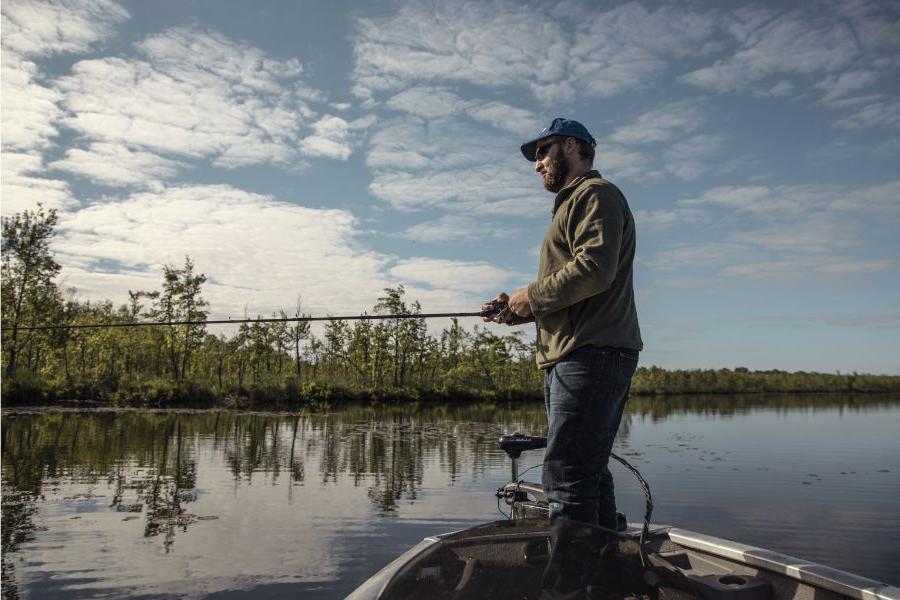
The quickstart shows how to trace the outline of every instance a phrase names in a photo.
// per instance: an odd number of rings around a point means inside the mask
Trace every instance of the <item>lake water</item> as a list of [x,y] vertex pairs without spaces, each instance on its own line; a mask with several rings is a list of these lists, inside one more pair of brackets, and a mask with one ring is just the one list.
[[[171,411],[4,411],[2,433],[3,598],[198,597],[225,598],[342,598],[367,577],[424,536],[501,518],[493,492],[509,477],[509,461],[495,443],[501,433],[517,431],[544,434],[545,418],[541,404],[401,409],[356,408],[325,414],[295,414]],[[821,397],[631,399],[615,450],[639,468],[652,487],[656,508],[654,520],[787,553],[900,585],[900,399]],[[620,509],[639,521],[644,498],[632,476],[614,463]],[[541,464],[538,452],[523,456],[523,468]],[[539,482],[539,466],[523,477]]]

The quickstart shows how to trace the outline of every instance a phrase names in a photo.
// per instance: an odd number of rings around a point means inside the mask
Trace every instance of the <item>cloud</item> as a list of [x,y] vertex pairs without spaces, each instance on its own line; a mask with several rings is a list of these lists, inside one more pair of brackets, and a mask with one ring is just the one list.
[[462,241],[472,241],[509,238],[519,231],[508,227],[500,227],[495,224],[479,219],[457,215],[445,215],[440,218],[424,222],[405,229],[404,236],[417,242],[436,243],[441,244]]
[[[759,279],[778,279],[806,275],[877,273],[893,267],[897,261],[883,256],[885,249],[872,243],[880,235],[891,236],[896,223],[900,220],[900,180],[859,188],[821,184],[781,186],[724,186],[711,189],[695,198],[677,200],[675,210],[649,215],[650,223],[664,226],[677,220],[681,210],[689,210],[695,221],[709,225],[702,236],[715,246],[708,248],[704,245],[671,248],[647,263],[653,268],[670,268],[674,264],[692,264],[693,257],[707,253],[721,264],[721,275]],[[724,253],[721,248],[744,248],[740,252]],[[721,236],[720,241],[712,241],[717,233]],[[639,219],[646,215],[635,213]]]
[[[85,294],[124,300],[129,278],[142,277],[148,272],[158,272],[163,263],[181,264],[187,254],[215,283],[208,293],[217,314],[241,315],[246,305],[251,313],[267,313],[292,303],[298,291],[315,307],[362,309],[361,300],[374,299],[381,288],[390,283],[381,273],[387,258],[361,246],[355,239],[357,222],[349,211],[306,208],[224,185],[174,187],[159,193],[140,193],[123,199],[90,206],[63,220],[54,246],[68,282],[82,289]],[[99,265],[115,265],[115,277],[97,273]],[[104,285],[93,285],[101,278]]]
[[699,134],[678,141],[671,145],[663,154],[665,169],[680,179],[689,180],[696,179],[713,168],[715,164],[714,160],[724,144],[723,136],[711,134]]
[[765,261],[733,265],[723,268],[720,272],[722,276],[754,280],[781,280],[794,278],[810,269],[810,261],[802,260],[779,260],[775,261]]
[[859,223],[836,215],[827,214],[808,215],[801,219],[775,223],[760,228],[735,232],[728,236],[734,241],[750,243],[772,250],[793,253],[829,253],[853,248],[861,245],[862,229]]
[[[500,0],[477,2],[456,0],[443,3],[409,2],[387,17],[358,18],[353,39],[356,62],[353,76],[355,96],[368,100],[382,93],[406,89],[412,84],[433,85],[437,82],[467,83],[492,88],[517,86],[529,90],[541,102],[570,102],[578,92],[597,97],[610,97],[647,84],[664,71],[672,59],[706,54],[711,48],[706,40],[717,25],[709,10],[703,13],[667,5],[650,12],[634,1],[604,12],[588,5],[579,6],[570,16],[550,5],[537,2],[515,3]],[[418,110],[440,110],[423,107]]]
[[445,117],[459,113],[469,104],[456,94],[445,88],[426,86],[414,86],[395,95],[387,100],[386,105],[391,109],[426,118]]
[[900,124],[900,101],[890,97],[878,95],[861,98],[859,103],[855,103],[850,114],[834,122],[834,127],[851,130],[867,127],[894,127]]
[[822,15],[813,15],[798,9],[785,13],[758,11],[736,14],[730,28],[738,45],[732,55],[709,66],[690,72],[681,78],[685,82],[723,92],[751,89],[756,82],[775,74],[808,74],[830,72],[849,66],[860,53],[851,26],[841,21],[832,22]]
[[827,205],[828,209],[836,211],[861,213],[876,218],[882,222],[888,222],[900,219],[900,179],[881,184],[858,188],[852,188],[840,187],[823,192],[823,200]]
[[891,268],[898,263],[896,260],[879,259],[875,260],[846,261],[842,262],[830,262],[816,266],[815,271],[823,273],[847,274],[866,273],[873,273],[882,271]]
[[672,209],[657,209],[653,210],[639,209],[633,210],[633,215],[639,227],[651,227],[657,229],[661,229],[681,223],[703,223],[709,220],[708,215],[701,210],[685,208],[676,208]]
[[357,131],[366,129],[374,123],[374,118],[365,118],[350,122],[342,118],[330,115],[324,115],[312,125],[314,133],[300,141],[300,147],[301,153],[307,156],[318,156],[342,160],[347,160],[355,147],[359,142],[361,136],[354,137]]
[[663,177],[663,172],[654,166],[650,156],[644,153],[619,144],[608,142],[601,138],[598,142],[594,164],[601,173],[613,180],[651,181]]
[[742,186],[722,186],[713,188],[696,197],[677,200],[676,204],[681,207],[713,206],[727,208],[740,212],[753,213],[761,217],[783,218],[787,215],[797,216],[816,211],[848,212],[882,218],[900,218],[900,181],[891,181],[886,183],[863,187],[824,185]]
[[117,3],[109,0],[58,0],[50,3],[32,0],[4,0],[2,9],[3,48],[27,56],[46,56],[51,54],[85,52],[96,43],[114,35],[116,25],[130,17],[129,12]]
[[469,108],[467,112],[470,117],[478,121],[487,123],[497,128],[518,135],[521,139],[532,138],[537,128],[537,117],[533,112],[513,106],[503,102],[493,101],[494,102],[479,103]]
[[2,196],[2,214],[7,216],[26,210],[34,210],[39,202],[47,209],[53,208],[63,211],[77,207],[78,203],[72,196],[67,182],[36,176],[46,170],[41,157],[33,154],[10,152],[3,151],[0,161],[3,170],[0,174],[0,196]]
[[746,254],[748,248],[744,245],[735,243],[702,243],[698,244],[680,244],[656,254],[652,259],[643,262],[649,267],[656,270],[669,271],[715,267],[737,260]]
[[116,25],[128,18],[130,13],[116,3],[106,0],[91,0],[44,2],[25,0],[11,0],[2,3],[0,26],[2,30],[2,126],[4,151],[32,151],[47,149],[58,134],[57,122],[64,115],[59,105],[61,97],[58,91],[43,81],[44,77],[34,60],[56,54],[85,52],[101,41],[114,35]]
[[[723,93],[748,91],[758,95],[786,96],[796,93],[805,78],[823,93],[819,102],[836,110],[846,110],[847,104],[838,101],[856,94],[864,98],[872,96],[874,90],[895,78],[900,65],[900,18],[887,4],[863,0],[850,3],[837,3],[782,12],[762,7],[744,7],[724,18],[725,29],[730,32],[730,39],[724,42],[729,52],[711,64],[681,75],[680,81]],[[900,121],[900,112],[891,92],[885,87],[885,93],[874,93],[875,99],[863,109],[857,106],[845,117],[837,121],[837,126],[846,128],[897,125]]]
[[571,73],[569,81],[575,89],[583,89],[592,95],[603,98],[610,97],[648,84],[666,71],[672,60],[703,55],[713,48],[707,43],[717,26],[715,11],[698,12],[679,6],[662,6],[650,12],[638,2],[630,2],[604,12],[595,11],[580,22],[571,51],[572,58],[567,64]]
[[67,171],[85,177],[96,183],[114,186],[152,187],[159,188],[162,180],[171,178],[185,166],[181,163],[165,158],[156,154],[138,150],[132,150],[123,144],[107,143],[93,143],[87,150],[73,148],[66,151],[65,158],[50,163],[47,168]]
[[822,101],[826,103],[845,96],[876,83],[878,79],[878,73],[870,69],[860,69],[829,75],[815,86],[826,92]]
[[391,275],[401,281],[421,283],[434,288],[444,288],[470,294],[505,286],[516,275],[485,262],[468,262],[440,259],[414,257],[400,261],[388,270]]
[[430,82],[439,80],[472,83],[489,86],[526,84],[558,80],[564,74],[566,57],[564,41],[565,35],[559,24],[536,11],[505,2],[456,2],[438,3],[411,2],[402,6],[396,13],[386,17],[357,19],[354,40],[355,65],[354,74],[354,93],[361,98],[371,97],[374,93],[405,88],[408,82]]
[[359,222],[346,210],[313,209],[224,185],[171,187],[155,193],[140,193],[94,205],[63,217],[53,247],[62,268],[63,286],[75,286],[83,298],[126,302],[128,290],[159,288],[162,264],[182,265],[186,254],[209,279],[204,294],[211,304],[211,314],[218,317],[269,314],[280,308],[291,309],[298,292],[302,294],[305,310],[317,314],[356,314],[372,308],[383,289],[406,282],[410,298],[419,299],[427,310],[458,310],[496,292],[495,284],[510,277],[491,265],[421,258],[400,261],[389,268],[394,258],[365,247],[357,238]]
[[[347,137],[352,126],[342,118],[326,115],[312,121],[317,116],[310,103],[322,101],[322,95],[308,87],[302,79],[303,67],[296,59],[274,60],[257,48],[230,40],[217,32],[178,27],[149,37],[136,46],[144,59],[107,58],[79,61],[68,75],[57,81],[68,115],[63,122],[93,143],[121,144],[181,159],[206,159],[219,166],[228,167],[267,163],[286,165],[297,159],[299,145],[305,155],[345,159],[351,150]],[[312,127],[312,135],[302,139],[308,127]]]
[[58,131],[55,123],[63,114],[58,105],[60,95],[56,91],[37,82],[39,74],[37,66],[14,52],[4,50],[2,54],[2,98],[2,141],[4,151],[19,150],[25,151],[42,149],[50,146]]
[[[791,279],[809,272],[825,275],[836,275],[847,276],[877,273],[893,268],[897,265],[897,260],[881,259],[842,261],[831,256],[814,257],[745,263],[729,266],[721,270],[722,276],[759,280],[778,280]],[[840,324],[834,321],[830,324]]]
[[642,114],[629,123],[614,130],[608,139],[623,144],[643,144],[668,141],[695,130],[702,124],[703,118],[699,108],[690,101],[679,101],[650,110]]
[[448,89],[429,86],[414,86],[389,98],[386,103],[388,108],[426,119],[444,118],[453,116],[464,115],[476,121],[486,123],[498,129],[519,135],[524,138],[536,132],[538,121],[536,115],[530,111],[497,101],[486,101],[478,99],[464,99]]
[[505,132],[489,129],[464,119],[407,120],[395,119],[382,124],[370,137],[367,165],[373,172],[373,180],[369,187],[371,193],[400,210],[415,210],[438,206],[447,211],[507,214],[521,216],[546,215],[551,201],[546,199],[538,178],[518,152],[519,139]]

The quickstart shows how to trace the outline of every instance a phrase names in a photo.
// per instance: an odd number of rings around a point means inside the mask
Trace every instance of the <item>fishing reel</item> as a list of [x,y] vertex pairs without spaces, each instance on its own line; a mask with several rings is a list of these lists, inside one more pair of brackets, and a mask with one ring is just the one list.
[[495,300],[483,302],[482,307],[488,307],[482,309],[481,316],[485,318],[489,318],[492,322],[501,323],[500,316],[502,313],[508,309],[508,303]]

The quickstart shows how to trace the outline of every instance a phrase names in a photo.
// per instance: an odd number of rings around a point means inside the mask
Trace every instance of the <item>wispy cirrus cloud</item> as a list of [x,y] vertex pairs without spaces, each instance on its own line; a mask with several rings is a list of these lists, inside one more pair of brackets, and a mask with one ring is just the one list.
[[436,219],[423,222],[407,228],[404,233],[405,237],[420,242],[443,244],[453,243],[461,241],[472,241],[494,239],[506,239],[515,235],[519,231],[514,228],[499,226],[494,223],[462,215],[444,215]]
[[713,169],[716,165],[714,159],[724,145],[724,137],[716,134],[697,134],[675,142],[663,152],[664,165],[666,170],[677,177],[686,180],[694,180]]
[[446,211],[525,215],[546,214],[547,202],[542,200],[537,176],[529,177],[530,165],[518,154],[517,139],[508,133],[488,130],[468,120],[407,118],[385,121],[370,137],[367,164],[373,175],[370,191],[397,209],[414,210],[438,206]]
[[714,158],[725,143],[725,136],[701,131],[705,123],[701,102],[693,99],[685,99],[652,108],[640,114],[629,122],[615,128],[608,137],[611,143],[601,139],[600,150],[604,159],[611,157],[611,164],[604,160],[604,167],[611,165],[618,176],[628,179],[654,180],[669,174],[684,180],[694,180],[709,171],[715,162]]
[[686,244],[679,244],[655,255],[651,259],[643,261],[650,268],[663,271],[669,271],[691,269],[720,267],[736,261],[747,252],[747,245],[733,242],[710,242],[708,243]]
[[732,240],[755,245],[769,250],[780,251],[791,254],[822,253],[834,253],[860,246],[864,229],[857,220],[850,221],[842,216],[827,213],[816,215],[806,215],[802,218],[767,224],[760,227],[736,231],[728,236]]
[[645,144],[671,141],[675,138],[697,130],[703,123],[704,119],[700,108],[695,102],[688,100],[683,100],[657,107],[643,113],[627,124],[618,127],[610,134],[609,139],[622,144]]
[[575,6],[570,18],[552,6],[540,3],[454,1],[437,4],[413,2],[402,5],[395,13],[385,17],[357,19],[354,40],[356,63],[354,71],[354,94],[367,100],[387,91],[404,89],[412,83],[455,82],[487,87],[523,87],[543,102],[571,101],[577,92],[604,99],[644,85],[663,72],[673,59],[707,54],[713,47],[708,38],[718,25],[711,11],[700,12],[674,6],[662,6],[650,11],[634,1],[604,11],[588,5]]
[[685,82],[723,92],[730,92],[751,88],[756,82],[772,76],[795,74],[805,75],[832,72],[849,66],[860,53],[852,28],[845,22],[834,18],[834,14],[816,14],[800,9],[787,12],[757,7],[748,7],[737,11],[729,19],[728,28],[732,36],[733,54],[718,60],[713,65],[694,70],[681,77]]
[[857,2],[805,7],[784,12],[758,6],[744,7],[723,18],[724,28],[731,36],[722,42],[727,51],[712,64],[700,67],[682,75],[680,79],[684,82],[722,93],[741,92],[778,96],[798,95],[806,82],[820,91],[819,103],[846,114],[835,122],[837,127],[854,128],[874,126],[894,126],[900,123],[900,108],[888,83],[896,78],[900,63],[897,58],[900,47],[900,19],[895,7],[885,3],[862,0]]
[[476,121],[488,124],[503,132],[525,135],[533,133],[537,118],[533,112],[499,101],[488,101],[480,99],[465,99],[449,89],[431,86],[414,86],[388,98],[385,104],[388,108],[425,119],[444,118],[461,115]]
[[405,88],[411,82],[428,82],[432,81],[465,82],[488,86],[552,83],[563,77],[566,58],[566,35],[561,25],[542,17],[541,12],[527,9],[508,2],[455,2],[439,3],[411,2],[401,6],[397,12],[387,17],[357,19],[354,40],[355,65],[354,72],[354,93],[361,98],[371,98],[376,93]]
[[710,189],[696,197],[679,199],[676,204],[681,207],[692,207],[713,206],[731,209],[735,211],[782,219],[786,216],[798,216],[821,211],[851,212],[876,217],[882,220],[900,218],[900,181],[894,181],[863,187],[855,187],[840,185],[792,185],[770,186],[759,185],[747,186],[721,186]]
[[835,262],[830,261],[826,263],[818,265],[815,270],[822,273],[847,274],[866,273],[874,273],[886,270],[898,264],[898,260],[882,259],[866,260]]
[[[666,72],[672,60],[706,55],[716,47],[712,35],[718,26],[716,11],[696,11],[683,6],[663,5],[651,10],[636,2],[629,2],[606,11],[590,11],[588,18],[578,23],[570,60],[567,64],[570,74],[564,81],[573,91],[584,89],[593,96],[605,98],[644,86]],[[549,101],[553,96],[549,95],[544,98]]]
[[[689,210],[703,215],[706,222],[721,223],[720,227],[706,229],[707,233],[719,231],[720,241],[709,244],[694,244],[670,248],[648,263],[652,267],[662,269],[679,262],[690,265],[694,257],[708,256],[721,275],[759,279],[780,279],[812,274],[828,275],[876,273],[894,268],[897,264],[888,247],[872,247],[872,235],[889,235],[891,224],[900,221],[900,181],[860,188],[820,184],[781,186],[724,186],[711,189],[695,198],[679,200],[672,214],[664,213],[660,219],[676,220],[679,210]],[[731,218],[740,214],[740,226]]]
[[518,275],[486,262],[469,262],[419,257],[401,260],[389,269],[389,273],[397,279],[424,284],[430,287],[447,288],[465,293],[474,294],[506,285]]
[[788,280],[807,275],[811,273],[827,276],[845,276],[864,275],[878,273],[894,268],[898,263],[894,260],[883,259],[843,261],[832,256],[808,257],[768,261],[749,262],[727,266],[721,270],[720,274],[724,276],[756,280]]

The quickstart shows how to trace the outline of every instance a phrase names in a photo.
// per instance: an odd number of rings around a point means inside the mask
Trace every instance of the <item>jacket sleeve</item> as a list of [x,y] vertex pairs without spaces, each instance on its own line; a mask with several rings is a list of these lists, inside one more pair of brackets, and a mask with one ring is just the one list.
[[616,276],[624,227],[625,216],[622,204],[613,191],[594,188],[582,197],[574,200],[569,214],[563,223],[564,233],[573,257],[563,267],[528,286],[529,299],[533,313],[538,317],[563,309],[604,291],[610,287]]

